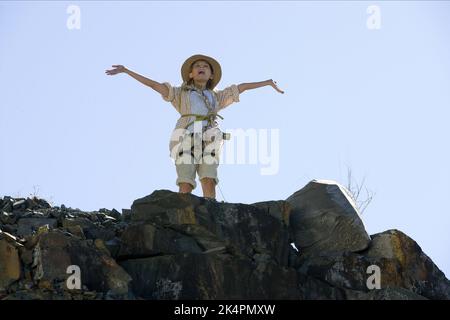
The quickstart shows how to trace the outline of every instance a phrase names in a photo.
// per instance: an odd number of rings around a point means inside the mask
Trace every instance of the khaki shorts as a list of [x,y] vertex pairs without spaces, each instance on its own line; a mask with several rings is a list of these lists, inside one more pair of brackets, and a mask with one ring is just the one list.
[[201,145],[197,145],[196,150],[192,144],[190,151],[186,146],[184,150],[180,147],[175,163],[177,175],[176,183],[179,187],[179,183],[190,183],[195,190],[197,184],[195,180],[197,172],[200,180],[204,178],[213,178],[217,186],[219,181],[218,176],[219,157],[220,149],[216,152],[213,148],[212,150],[213,145],[204,143]]

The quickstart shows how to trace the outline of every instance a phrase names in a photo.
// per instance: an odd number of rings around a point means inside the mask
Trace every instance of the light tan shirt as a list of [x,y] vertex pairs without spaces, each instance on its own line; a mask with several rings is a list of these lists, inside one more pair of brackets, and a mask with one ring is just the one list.
[[[190,96],[190,91],[186,90],[182,90],[182,86],[173,86],[167,82],[162,83],[168,87],[169,92],[167,97],[162,96],[165,101],[170,102],[177,111],[182,115],[191,113]],[[215,107],[216,106],[215,112],[218,112],[234,102],[239,102],[239,91],[236,84],[233,84],[222,90],[213,89],[212,91],[214,99],[216,99]],[[181,117],[180,116],[173,131],[184,128],[192,121],[196,118],[192,116]],[[175,146],[180,142],[172,139],[174,133],[172,133],[169,145],[169,150],[172,151]]]

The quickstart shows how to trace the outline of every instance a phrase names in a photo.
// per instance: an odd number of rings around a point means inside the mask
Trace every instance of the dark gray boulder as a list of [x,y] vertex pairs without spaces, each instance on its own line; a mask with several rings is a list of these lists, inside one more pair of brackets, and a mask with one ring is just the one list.
[[266,210],[254,205],[213,202],[194,195],[177,193],[166,190],[155,191],[149,196],[137,200],[132,204],[131,221],[152,223],[169,229],[193,238],[200,247],[205,251],[221,247],[233,247],[236,252],[251,258],[256,253],[267,253],[282,265],[287,266],[290,248],[288,227],[279,219],[273,216]]
[[291,205],[292,210],[290,214],[290,227],[294,242],[296,246],[302,254],[309,255],[323,254],[325,252],[334,252],[349,251],[356,252],[364,250],[369,246],[370,238],[366,231],[355,204],[344,187],[333,181],[313,180],[306,185],[306,186],[289,197],[285,200]]

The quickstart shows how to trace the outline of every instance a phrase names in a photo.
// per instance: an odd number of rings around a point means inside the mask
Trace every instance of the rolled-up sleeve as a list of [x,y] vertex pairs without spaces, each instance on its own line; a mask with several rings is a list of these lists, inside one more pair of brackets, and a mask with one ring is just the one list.
[[175,91],[173,87],[170,83],[166,82],[161,83],[166,86],[168,88],[169,92],[167,97],[161,95],[165,101],[172,102],[174,98],[174,91]]
[[218,109],[220,110],[226,107],[235,102],[239,102],[239,90],[237,85],[235,84],[234,84],[222,90],[217,91]]
[[169,82],[163,82],[162,84],[166,86],[168,88],[169,92],[168,91],[168,96],[163,96],[161,93],[162,98],[166,101],[171,103],[178,112],[180,112],[180,96],[181,92],[180,87],[176,87],[172,86]]

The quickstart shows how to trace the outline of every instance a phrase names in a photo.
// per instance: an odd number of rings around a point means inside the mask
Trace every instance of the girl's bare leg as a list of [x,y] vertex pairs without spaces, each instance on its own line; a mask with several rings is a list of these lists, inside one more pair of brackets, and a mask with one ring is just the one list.
[[200,181],[202,186],[203,192],[203,196],[206,197],[215,199],[216,195],[215,192],[215,188],[216,184],[214,179],[205,177],[206,178],[201,179]]
[[179,193],[191,193],[193,189],[193,186],[189,183],[179,183]]

